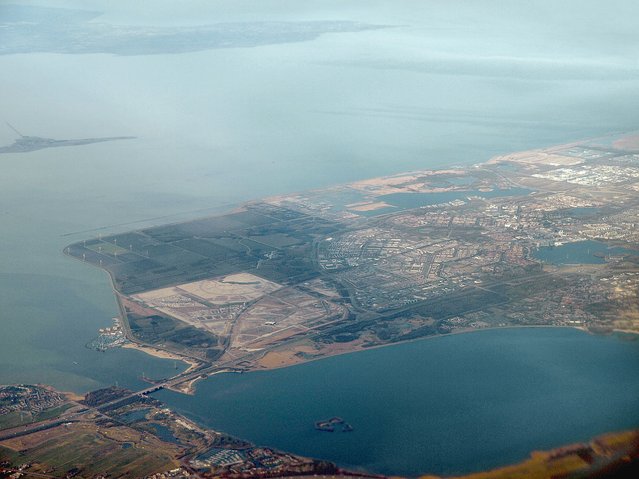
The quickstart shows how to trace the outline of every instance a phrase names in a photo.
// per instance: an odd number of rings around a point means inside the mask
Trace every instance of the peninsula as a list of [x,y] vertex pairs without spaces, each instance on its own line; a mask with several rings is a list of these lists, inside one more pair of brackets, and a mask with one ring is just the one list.
[[19,137],[13,144],[0,147],[0,154],[17,153],[25,153],[48,148],[86,145],[95,143],[111,141],[135,139],[137,137],[127,136],[95,138],[71,139],[65,139],[61,140],[34,136],[27,136],[22,134],[9,124],[8,125]]
[[281,367],[337,354],[426,337],[498,327],[537,326],[575,327],[595,332],[639,331],[639,207],[639,135],[586,141],[503,156],[470,167],[412,172],[252,202],[224,215],[83,240],[65,248],[65,254],[108,271],[120,306],[119,333],[132,347],[189,361],[193,367],[178,376],[151,386],[189,391],[195,380],[223,370],[244,371]]
[[[639,333],[639,135],[588,141],[503,156],[471,167],[413,172],[249,203],[225,215],[83,240],[65,248],[65,254],[108,271],[120,306],[120,316],[87,346],[100,350],[124,346],[189,362],[191,367],[169,379],[146,379],[150,386],[138,392],[112,388],[89,392],[83,399],[32,384],[0,387],[0,436],[1,472],[36,477],[98,477],[106,471],[113,478],[133,473],[138,477],[280,477],[305,474],[332,477],[375,477],[341,470],[333,464],[253,445],[220,432],[205,429],[171,410],[148,394],[165,387],[188,393],[196,380],[224,371],[240,372],[280,367],[342,353],[422,338],[502,327],[574,327],[598,333]],[[604,477],[637,465],[637,430],[600,436],[590,442],[532,454],[526,462],[469,477],[555,477],[572,473],[585,477]],[[317,434],[354,429],[340,417],[316,421]],[[99,449],[101,462],[90,460]]]

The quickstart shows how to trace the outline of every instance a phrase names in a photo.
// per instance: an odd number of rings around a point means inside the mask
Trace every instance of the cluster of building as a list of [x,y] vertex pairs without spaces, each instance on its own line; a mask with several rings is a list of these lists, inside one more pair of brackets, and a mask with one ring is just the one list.
[[119,319],[120,318],[113,318],[113,323],[111,327],[101,328],[100,327],[98,337],[87,344],[88,348],[100,351],[104,351],[108,349],[123,346],[127,341]]
[[508,203],[504,200],[484,201],[475,208],[443,211],[419,210],[391,217],[388,226],[351,231],[343,236],[327,238],[318,247],[318,263],[327,272],[335,274],[338,279],[353,286],[354,297],[362,307],[379,310],[388,310],[409,305],[439,294],[448,293],[476,283],[488,275],[501,275],[510,270],[524,268],[534,263],[529,257],[532,246],[542,239],[548,241],[553,235],[548,229],[540,226],[542,214],[523,215],[519,206]]
[[[545,152],[533,152],[512,161],[519,164],[511,171],[506,169],[481,177],[487,168],[479,168],[472,174],[480,178],[473,188],[483,191],[497,188],[526,187],[530,189],[506,195],[468,196],[461,200],[393,212],[358,220],[343,234],[334,234],[317,243],[317,262],[324,273],[346,286],[355,306],[379,312],[398,310],[470,287],[487,287],[515,277],[524,278],[533,271],[541,274],[543,263],[536,255],[538,248],[588,240],[596,240],[630,246],[639,244],[639,210],[633,208],[639,177],[639,155],[599,147],[573,146]],[[512,324],[588,325],[600,323],[603,317],[589,305],[614,301],[612,289],[599,276],[583,277],[577,274],[565,281],[565,285],[539,294],[515,294],[499,315],[496,307],[485,318],[476,316],[477,312],[447,318],[438,325],[440,332]],[[402,177],[402,183],[392,178],[371,180],[363,190],[373,204],[395,189],[404,193],[419,192],[428,187],[429,172]],[[325,204],[310,196],[296,206],[308,211],[316,207],[319,215],[328,210]],[[623,262],[626,254],[605,253],[604,260],[610,266]],[[627,281],[616,289],[629,289]],[[625,189],[607,191],[608,187]]]
[[532,175],[533,177],[565,182],[585,186],[602,186],[619,184],[631,181],[635,181],[639,180],[639,169],[632,167],[627,167],[612,165],[582,165],[577,167],[555,169],[542,173],[537,173]]
[[272,476],[283,473],[292,474],[297,474],[305,472],[312,473],[315,469],[315,461],[261,447],[253,447],[244,449],[230,449],[214,448],[190,461],[190,466],[206,475],[210,474],[216,477],[257,477]]
[[639,211],[634,210],[627,210],[611,215],[604,221],[596,221],[590,220],[580,225],[578,229],[578,234],[584,238],[593,239],[601,239],[610,241],[639,244]]
[[9,386],[0,386],[0,416],[15,411],[22,412],[37,413],[55,407],[59,406],[67,401],[65,397],[59,393],[39,386],[27,385],[13,385]]
[[[199,477],[182,467],[180,467],[168,471],[154,474],[145,477],[144,479],[187,479]],[[106,479],[106,476],[103,478]]]
[[23,477],[27,475],[28,471],[31,467],[31,463],[24,463],[17,466],[13,467],[10,462],[6,461],[0,461],[0,477],[11,479],[18,479]]

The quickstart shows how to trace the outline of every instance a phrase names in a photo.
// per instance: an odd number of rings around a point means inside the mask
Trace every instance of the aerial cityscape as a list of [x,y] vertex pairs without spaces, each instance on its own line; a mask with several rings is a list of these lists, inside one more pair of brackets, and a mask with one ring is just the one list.
[[230,214],[86,240],[65,247],[65,254],[107,270],[114,282],[123,322],[100,332],[105,344],[120,346],[122,337],[135,346],[191,361],[191,369],[171,380],[168,386],[188,391],[196,377],[225,368],[240,371],[279,367],[335,354],[424,337],[489,328],[515,326],[570,326],[601,333],[615,331],[639,332],[637,245],[639,241],[639,144],[636,136],[596,140],[502,156],[468,168],[411,172],[249,203]]
[[195,0],[175,1],[26,0],[0,3],[0,164],[0,478],[163,479],[167,478],[474,479],[610,479],[639,477],[639,85],[639,4],[631,0],[530,0],[339,0]]

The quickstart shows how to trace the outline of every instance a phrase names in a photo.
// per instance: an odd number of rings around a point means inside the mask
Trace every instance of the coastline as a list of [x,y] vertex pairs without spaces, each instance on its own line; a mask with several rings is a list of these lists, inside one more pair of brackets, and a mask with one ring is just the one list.
[[[332,462],[333,470],[331,474],[301,474],[296,477],[354,478],[358,477],[383,479],[393,477],[414,477],[418,479],[495,479],[529,477],[532,473],[535,477],[550,479],[567,472],[578,474],[583,473],[598,472],[602,464],[616,471],[632,471],[635,466],[639,465],[639,428],[624,428],[595,434],[581,440],[576,440],[553,446],[534,449],[526,456],[508,463],[467,473],[448,475],[437,475],[424,471],[415,476],[386,476],[365,470],[348,468]],[[80,411],[76,403],[76,410],[63,413],[56,418],[39,421],[29,425],[29,430],[25,431],[24,425],[17,428],[3,430],[4,434],[14,432],[20,436],[42,434],[44,430],[57,427],[75,427],[80,432],[93,432],[91,422],[100,416],[84,416],[80,421],[71,418],[87,411],[85,407]],[[189,430],[207,431],[214,434],[226,434],[216,429],[213,429],[180,412],[173,410],[170,421]],[[293,454],[277,448],[266,448],[272,454],[318,462],[323,460],[304,455]],[[230,450],[261,447],[251,443],[243,442]],[[47,385],[37,385],[46,389],[66,396],[68,394]],[[159,440],[158,447],[163,447],[168,444],[163,438],[153,435]],[[2,442],[14,440],[10,433]],[[18,443],[29,444],[29,453],[35,446],[31,443]],[[109,435],[105,435],[106,439],[117,440]],[[57,448],[64,448],[65,444],[59,444]],[[293,477],[293,475],[283,475],[278,477]],[[484,328],[488,329],[508,329],[506,328]]]
[[[308,350],[303,342],[259,353],[250,366],[242,370],[247,372],[279,369],[331,357],[408,342],[493,329],[522,328],[552,328],[567,327],[581,330],[590,334],[611,334],[615,332],[639,335],[639,331],[615,329],[603,332],[597,332],[580,325],[564,325],[538,324],[536,325],[519,325],[497,326],[473,329],[462,329],[444,334],[438,334],[389,343],[377,344],[364,348],[361,343],[351,345],[347,343],[333,344],[327,347],[325,351],[317,350]],[[377,177],[361,179],[335,185],[307,190],[270,196],[212,208],[218,211],[212,215],[206,215],[198,219],[214,218],[224,214],[247,211],[247,207],[256,202],[280,200],[304,193],[328,191],[354,185],[383,185],[392,180],[398,181],[424,174],[459,174],[468,173],[486,166],[503,162],[516,161],[519,157],[534,154],[552,155],[563,148],[580,144],[582,139],[564,144],[494,156],[485,161],[471,163],[457,167],[421,169],[388,174]],[[178,360],[189,365],[187,369],[176,376],[193,372],[201,363],[196,359],[167,350],[143,343],[132,337],[125,309],[122,303],[123,294],[117,290],[113,272],[100,266],[110,279],[110,285],[118,305],[120,324],[129,342],[121,347],[136,349],[158,358]],[[199,376],[183,383],[185,387],[178,390],[192,395],[197,381],[205,378]],[[568,265],[560,268],[552,267],[563,271],[580,270],[588,267],[598,269],[601,265]],[[65,248],[62,252],[67,256],[80,260]],[[167,226],[183,223],[183,219],[163,225]],[[221,370],[207,373],[205,377],[229,370]],[[229,362],[222,362],[219,368],[224,368]],[[216,367],[215,362],[206,368],[211,369]],[[210,211],[210,208],[197,211]]]
[[[520,461],[490,469],[461,475],[447,476],[447,479],[496,479],[534,477],[542,479],[550,479],[554,477],[601,477],[597,474],[602,472],[602,462],[611,473],[618,472],[632,472],[637,465],[639,453],[639,429],[629,429],[619,431],[602,433],[580,442],[576,442],[552,448],[547,448],[531,451],[528,457]],[[417,479],[440,479],[440,476],[422,475]],[[592,467],[596,462],[592,457],[598,457],[601,461],[598,466]],[[616,477],[616,475],[608,475],[604,473],[603,477]],[[619,477],[634,477],[621,473]]]
[[[462,334],[501,329],[542,328],[552,329],[561,328],[576,329],[593,336],[613,336],[617,333],[639,335],[639,331],[615,329],[609,326],[612,322],[599,328],[589,328],[581,322],[572,324],[568,319],[582,319],[578,317],[571,318],[564,313],[555,317],[555,322],[550,324],[518,324],[508,319],[500,320],[499,316],[493,315],[494,320],[482,323],[488,327],[471,327],[466,323],[450,323],[466,326],[441,334],[445,329],[431,329],[420,333],[429,335],[391,342],[382,342],[383,338],[368,334],[357,336],[347,342],[334,340],[308,328],[300,339],[292,339],[289,343],[281,344],[265,342],[257,345],[257,350],[251,350],[246,347],[228,348],[230,359],[207,362],[205,366],[195,358],[189,358],[166,348],[160,341],[156,342],[160,347],[138,341],[133,335],[129,324],[127,295],[116,288],[116,277],[112,271],[106,268],[100,268],[108,274],[113,292],[117,300],[120,324],[129,342],[122,347],[138,350],[162,359],[180,360],[190,366],[183,372],[175,371],[173,378],[157,382],[159,386],[176,393],[197,396],[198,381],[207,379],[211,376],[230,372],[239,373],[276,370],[304,364],[336,356],[418,341]],[[378,187],[377,193],[383,199],[384,186],[409,179],[414,180],[418,174],[433,173],[433,170],[419,170],[414,172],[406,172],[346,183],[342,187],[350,186],[357,187],[364,192],[368,186]],[[604,268],[599,265],[585,265],[571,264],[562,266],[542,265],[544,274],[554,275],[563,273],[567,274],[588,273],[592,276]],[[508,157],[496,157],[487,162],[477,163],[459,170],[434,170],[438,173],[472,174],[474,170],[478,170],[494,162],[510,161]],[[289,194],[248,201],[236,206],[230,211],[248,211],[247,207],[256,201],[264,201],[277,205],[295,194]],[[512,186],[520,187],[523,185],[500,173],[501,180]],[[357,205],[363,212],[381,203],[372,202]],[[339,190],[340,185],[329,188],[321,188],[300,193],[307,193]],[[526,318],[528,321],[542,323],[547,319],[534,316]],[[545,155],[553,155],[553,150],[538,150]],[[257,316],[263,321],[270,318],[263,313]],[[515,159],[519,155],[531,152],[520,152],[512,155]],[[239,316],[232,321],[231,331],[235,324]],[[611,343],[619,339],[615,337],[607,341]],[[524,333],[523,337],[535,336],[532,332],[528,335]],[[203,421],[195,419],[196,423],[203,425]],[[537,279],[533,276],[531,280],[534,285]],[[475,340],[471,339],[466,344],[471,344]],[[483,307],[484,302],[476,302]],[[481,343],[481,336],[476,342]],[[388,334],[384,339],[389,340]],[[626,337],[627,341],[634,340]],[[432,191],[439,191],[436,187]],[[396,335],[390,338],[397,339]]]
[[[277,370],[297,366],[330,358],[372,350],[428,340],[434,340],[456,335],[476,333],[484,331],[515,329],[575,329],[594,336],[603,336],[615,333],[631,334],[639,336],[639,331],[614,329],[608,334],[594,332],[583,326],[563,325],[510,325],[484,328],[460,330],[444,334],[440,334],[390,343],[376,345],[365,348],[351,349],[297,361],[289,361],[282,364],[271,366],[257,366],[246,369],[246,373]],[[137,350],[162,359],[172,359],[187,363],[189,367],[181,374],[191,372],[199,365],[196,361],[187,359],[166,351],[131,342],[129,342],[121,347]],[[196,394],[197,383],[218,374],[237,373],[231,369],[223,369],[207,374],[205,378],[199,376],[181,384],[185,386],[180,388],[173,387],[168,389],[184,394],[191,395]],[[255,361],[258,362],[270,353],[278,353],[278,351],[268,352]]]
[[[594,332],[583,326],[573,325],[510,325],[471,329],[464,329],[443,334],[439,334],[390,343],[380,344],[368,347],[361,347],[339,351],[333,353],[310,358],[302,358],[298,361],[289,359],[281,364],[269,366],[256,366],[246,369],[247,373],[252,372],[276,370],[300,365],[324,359],[397,345],[461,334],[476,333],[482,331],[505,329],[538,328],[546,328],[550,329],[565,328],[576,329],[591,335],[607,335]],[[132,340],[127,333],[128,342],[120,347],[134,349],[160,359],[170,359],[188,364],[187,368],[178,375],[191,373],[201,365],[196,360]],[[197,382],[205,380],[214,375],[235,372],[229,369],[222,369],[202,376],[198,376],[180,384],[184,387],[175,387],[167,388],[173,391],[188,395],[196,395]],[[114,278],[108,270],[98,268],[106,273],[109,279],[111,288],[118,305],[118,318],[123,329],[128,333],[129,329],[120,294],[116,289]],[[619,329],[611,329],[608,334],[618,333],[639,335],[639,331]],[[256,365],[269,354],[277,354],[282,352],[276,350],[267,352],[255,360]],[[234,209],[243,210],[246,203]],[[72,256],[63,251],[66,256]]]
[[615,333],[619,333],[635,335],[639,335],[639,331],[622,329],[613,329],[612,331]]
[[73,392],[65,391],[60,391],[60,393],[66,397],[68,399],[73,402],[77,402],[83,400],[84,400],[84,396]]
[[[298,366],[330,358],[351,354],[355,354],[363,351],[372,350],[427,340],[432,340],[449,336],[493,330],[518,329],[527,328],[543,328],[552,329],[565,328],[576,329],[588,334],[595,334],[583,327],[577,326],[528,325],[524,326],[518,326],[514,325],[510,326],[463,330],[448,333],[429,336],[391,343],[377,345],[365,348],[352,349],[307,359],[302,359],[299,361],[290,361],[279,365],[267,367],[266,366],[249,368],[245,370],[246,373],[263,372]],[[179,384],[184,387],[171,387],[166,389],[183,394],[190,395],[195,395],[197,391],[197,383],[206,380],[214,375],[230,373],[238,374],[232,369],[225,368],[220,370],[190,379]],[[157,349],[129,342],[122,347],[138,350],[159,358],[166,359],[174,359],[186,362],[191,366],[181,374],[192,371],[198,364],[194,361],[192,362],[162,350]],[[264,355],[255,361],[258,362],[266,356]],[[639,331],[634,333],[639,335]]]
[[[512,468],[523,467],[525,468],[531,457],[534,459],[540,459],[535,455],[539,452],[543,453],[546,452],[553,453],[551,459],[555,457],[562,457],[562,454],[567,451],[570,453],[573,449],[573,445],[580,441],[587,443],[598,438],[602,434],[606,434],[610,431],[624,431],[628,427],[626,424],[623,428],[598,431],[594,434],[583,439],[571,439],[568,441],[559,443],[555,446],[541,447],[537,447],[529,449],[530,457],[526,456],[522,456],[520,460],[516,459],[509,463],[504,463],[489,470],[479,470],[475,472],[462,474],[455,474],[454,477],[458,479],[466,479],[467,477],[470,479],[485,479],[500,478],[505,477],[499,475],[505,468],[509,470]],[[457,332],[444,335],[430,336],[425,338],[421,338],[408,341],[404,341],[396,343],[376,346],[373,348],[380,348],[386,346],[390,346],[394,344],[410,343],[414,343],[423,339],[432,339],[444,336],[458,335],[468,333],[482,331],[493,331],[498,329],[507,330],[513,330],[517,329],[528,328],[530,335],[534,336],[535,334],[534,330],[538,330],[541,328],[551,329],[556,331],[550,331],[546,334],[541,331],[542,335],[552,342],[557,333],[563,337],[558,328],[579,330],[589,335],[582,337],[586,340],[588,340],[588,336],[593,336],[596,341],[596,336],[613,336],[607,339],[603,338],[599,338],[600,342],[607,343],[615,348],[618,341],[621,345],[622,339],[617,337],[613,334],[601,334],[589,331],[585,328],[566,325],[564,326],[555,326],[531,325],[529,326],[513,326],[486,328],[462,331]],[[266,375],[261,379],[257,379],[256,384],[262,384],[268,381],[271,376]],[[238,378],[240,386],[238,386],[237,380],[232,382],[234,388],[241,389],[241,384],[243,384],[242,378]],[[193,414],[190,418],[201,424],[205,423],[198,421],[198,416]],[[338,467],[348,467],[343,463],[337,461]],[[326,358],[330,356],[325,357],[311,359],[305,362],[308,362]],[[524,333],[521,337],[523,341],[528,337],[528,333]],[[440,479],[440,476],[431,475],[433,476],[424,476],[424,479],[432,477]],[[338,363],[334,363],[330,368],[338,368],[340,367]],[[217,387],[207,389],[206,391],[217,390]],[[271,368],[273,369],[282,369],[289,366]],[[334,414],[339,415],[342,413],[338,410]],[[453,476],[441,476],[441,479],[445,477],[449,477],[452,479]],[[246,371],[248,372],[254,372],[259,370]],[[229,430],[221,428],[224,432]],[[483,338],[475,338],[481,341]],[[315,373],[317,373],[318,369],[314,369]],[[302,374],[309,374],[307,371]],[[247,376],[247,381],[251,382]],[[427,470],[422,473],[427,474]],[[352,351],[351,353],[358,352],[356,351]],[[218,374],[222,374],[221,370]],[[635,331],[634,334],[639,334]],[[266,369],[261,369],[266,372]],[[551,334],[555,332],[555,335]],[[300,365],[304,363],[299,363]]]
[[186,358],[170,352],[145,345],[129,341],[120,347],[124,348],[137,350],[158,358],[165,359],[170,359],[188,364],[188,368],[181,374],[191,372],[200,364],[194,360]]
[[[371,347],[355,349],[347,351],[343,351],[307,359],[303,359],[298,362],[293,362],[276,366],[268,367],[259,367],[246,370],[247,373],[253,372],[277,370],[309,363],[329,358],[371,350],[428,340],[438,339],[456,335],[475,333],[486,331],[514,329],[538,329],[542,328],[549,329],[575,329],[594,336],[603,336],[603,334],[593,332],[582,326],[562,325],[513,325],[509,326],[495,327],[461,330],[444,334],[440,334],[390,343],[376,345]],[[625,330],[615,330],[611,332],[618,332],[639,335],[639,331]],[[232,371],[220,371],[213,374],[219,374]],[[198,378],[192,382],[203,380],[203,378]],[[213,375],[206,375],[208,377]]]

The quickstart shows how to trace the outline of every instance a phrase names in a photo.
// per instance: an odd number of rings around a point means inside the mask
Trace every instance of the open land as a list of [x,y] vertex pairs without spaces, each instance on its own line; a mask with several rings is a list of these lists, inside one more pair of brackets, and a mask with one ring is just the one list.
[[560,477],[580,478],[599,477],[634,477],[639,466],[639,432],[635,430],[599,436],[588,443],[575,444],[548,451],[536,451],[532,453],[529,459],[521,463],[489,471],[462,476],[456,479],[550,479]]

